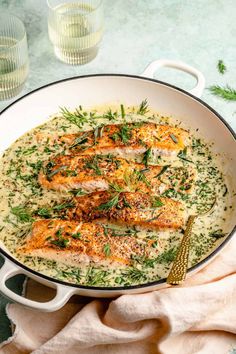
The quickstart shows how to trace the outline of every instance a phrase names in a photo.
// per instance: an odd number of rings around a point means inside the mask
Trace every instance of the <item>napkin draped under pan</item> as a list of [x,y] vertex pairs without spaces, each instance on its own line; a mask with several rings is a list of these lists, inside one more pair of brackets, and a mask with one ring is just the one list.
[[[222,354],[236,352],[236,237],[234,237],[220,254],[205,268],[188,279],[182,287],[168,288],[145,294],[135,295],[124,295],[114,300],[100,299],[90,299],[76,296],[60,310],[53,313],[45,313],[25,308],[17,304],[10,304],[7,309],[7,313],[15,327],[14,336],[0,346],[0,354],[21,354],[25,353],[44,354],[54,353],[59,354],[151,354],[155,353],[174,354]],[[27,297],[34,299],[47,300],[46,296],[50,295],[52,290],[45,291],[45,287],[33,281],[28,281],[26,292]]]

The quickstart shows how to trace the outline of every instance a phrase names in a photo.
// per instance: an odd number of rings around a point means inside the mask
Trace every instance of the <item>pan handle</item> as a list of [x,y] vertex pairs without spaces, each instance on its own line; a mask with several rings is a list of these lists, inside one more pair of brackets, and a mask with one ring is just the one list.
[[193,67],[180,61],[169,60],[165,59],[161,59],[152,62],[149,64],[141,75],[142,76],[150,78],[153,78],[156,70],[162,67],[169,67],[189,73],[191,75],[196,78],[197,82],[196,86],[192,89],[187,91],[191,94],[192,94],[197,97],[201,97],[202,94],[205,87],[205,79],[202,73]]
[[20,304],[34,309],[43,311],[48,312],[52,312],[57,310],[61,308],[69,299],[74,293],[74,290],[69,288],[69,287],[58,284],[55,284],[56,292],[56,296],[51,300],[47,302],[39,302],[28,299],[22,296],[17,294],[11,290],[6,286],[6,281],[10,278],[18,274],[24,273],[24,271],[16,266],[16,265],[5,258],[5,262],[0,271],[0,292],[5,296],[11,300]]

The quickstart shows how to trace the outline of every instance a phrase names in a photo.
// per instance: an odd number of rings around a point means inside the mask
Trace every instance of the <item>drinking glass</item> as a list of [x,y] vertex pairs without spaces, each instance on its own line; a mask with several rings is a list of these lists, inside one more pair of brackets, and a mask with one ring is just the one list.
[[22,89],[27,78],[29,69],[28,54],[26,33],[24,25],[21,20],[14,16],[6,13],[1,13],[0,16],[0,100],[4,100],[9,99],[17,95]]
[[54,47],[55,55],[62,61],[71,64],[84,64],[89,62],[96,57],[103,34],[103,0],[80,0],[76,1],[64,0],[49,0],[47,1],[49,9],[48,22],[49,37]]

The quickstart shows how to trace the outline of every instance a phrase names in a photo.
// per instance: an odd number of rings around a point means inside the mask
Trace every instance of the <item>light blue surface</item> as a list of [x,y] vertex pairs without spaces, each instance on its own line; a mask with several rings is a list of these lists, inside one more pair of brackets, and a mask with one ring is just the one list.
[[[236,88],[236,24],[235,17],[236,5],[235,0],[168,0],[164,1],[156,0],[105,0],[105,34],[97,59],[84,66],[72,66],[62,63],[54,56],[53,49],[47,34],[47,8],[45,0],[0,0],[0,12],[6,10],[20,17],[25,24],[27,30],[30,60],[30,74],[24,90],[21,95],[51,82],[74,76],[97,73],[116,73],[139,74],[143,71],[147,64],[156,59],[164,58],[184,61],[200,70],[206,78],[206,86],[217,84],[223,85],[228,84]],[[206,89],[201,98],[219,112],[236,131],[236,102],[229,103],[211,95]],[[185,74],[166,69],[156,73],[156,78],[166,81],[186,89],[194,85],[194,80]],[[0,341],[9,334],[7,322],[3,321],[3,317],[0,311]],[[218,74],[216,66],[219,59],[223,59],[227,67],[227,71],[225,75]],[[0,102],[0,111],[6,106],[13,101]],[[0,298],[0,304],[4,304]]]

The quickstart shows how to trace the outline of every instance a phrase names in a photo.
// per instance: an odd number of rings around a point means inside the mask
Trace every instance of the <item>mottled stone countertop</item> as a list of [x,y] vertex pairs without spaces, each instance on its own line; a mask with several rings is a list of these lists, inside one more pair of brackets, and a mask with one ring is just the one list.
[[[51,82],[61,79],[74,76],[97,73],[117,73],[140,74],[148,63],[156,59],[164,58],[184,61],[200,70],[206,78],[206,88],[213,84],[228,85],[236,88],[236,28],[235,13],[236,7],[235,0],[169,0],[165,1],[151,0],[104,0],[105,6],[105,33],[99,54],[95,60],[83,66],[70,66],[59,61],[54,55],[52,46],[48,39],[47,28],[47,9],[46,0],[0,0],[0,12],[6,10],[22,19],[26,27],[28,39],[30,62],[30,74],[24,89],[21,95]],[[214,96],[206,89],[203,94],[202,99],[219,112],[236,131],[236,102],[227,102]],[[195,84],[191,76],[170,69],[164,69],[156,74],[156,78],[169,82],[186,90]],[[9,335],[9,326],[3,314],[5,302],[3,298],[0,298],[0,342]],[[219,73],[216,66],[219,59],[223,59],[227,67],[227,71],[223,76]],[[0,102],[0,110],[6,107],[11,101]],[[15,287],[19,287],[19,283],[15,282]]]

